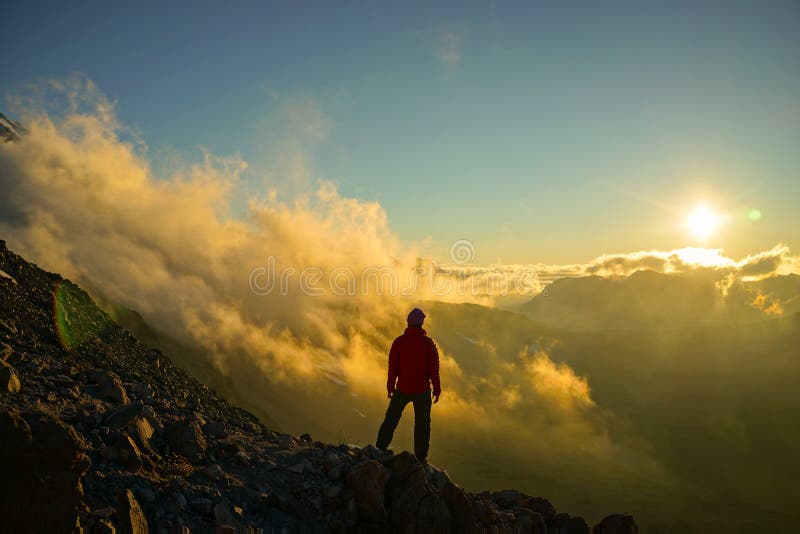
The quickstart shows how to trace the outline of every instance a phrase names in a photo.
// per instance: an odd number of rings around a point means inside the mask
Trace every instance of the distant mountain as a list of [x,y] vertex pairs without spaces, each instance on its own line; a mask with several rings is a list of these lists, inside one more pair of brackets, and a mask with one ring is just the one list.
[[637,271],[629,276],[617,278],[593,276],[557,279],[546,290],[518,309],[542,324],[567,330],[674,328],[725,323],[743,323],[761,320],[785,313],[800,311],[800,275],[774,276],[758,282],[736,282],[728,288],[716,275],[702,273],[664,274],[651,271]]
[[[272,532],[470,532],[489,531],[589,533],[585,520],[557,511],[549,501],[511,490],[472,494],[458,487],[440,468],[423,468],[411,453],[391,454],[371,446],[335,445],[315,441],[308,435],[294,436],[269,429],[253,415],[235,407],[177,367],[164,354],[141,343],[98,308],[86,292],[57,274],[47,273],[7,250],[0,240],[0,463],[4,466],[0,497],[0,531],[7,532]],[[595,532],[636,532],[632,516],[621,514],[606,517]],[[124,312],[146,335],[155,336],[133,312]]]
[[26,129],[20,123],[9,118],[1,112],[0,115],[0,138],[7,142],[17,140],[26,133]]

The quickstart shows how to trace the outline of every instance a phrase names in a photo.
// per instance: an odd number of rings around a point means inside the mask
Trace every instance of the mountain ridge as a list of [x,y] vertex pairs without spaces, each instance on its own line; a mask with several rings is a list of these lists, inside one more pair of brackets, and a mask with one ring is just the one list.
[[800,276],[795,274],[775,275],[757,281],[745,282],[738,280],[728,281],[722,274],[706,272],[673,274],[641,269],[627,276],[610,278],[593,275],[573,278],[569,277],[557,279],[549,285],[547,290],[516,309],[550,328],[570,330],[579,324],[581,330],[600,330],[626,328],[670,328],[733,322],[739,324],[761,321],[784,313],[791,314],[800,311]]

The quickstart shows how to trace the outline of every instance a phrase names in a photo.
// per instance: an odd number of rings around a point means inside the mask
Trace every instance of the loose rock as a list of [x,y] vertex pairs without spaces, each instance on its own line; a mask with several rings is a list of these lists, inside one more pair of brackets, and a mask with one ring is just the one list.
[[16,393],[20,391],[21,387],[20,381],[13,367],[3,360],[0,360],[0,390],[12,393]]
[[142,510],[138,502],[130,490],[125,489],[117,491],[116,495],[117,509],[117,514],[119,518],[119,529],[122,534],[148,534],[149,530],[148,523]]
[[204,455],[207,448],[207,443],[196,421],[189,421],[182,421],[170,424],[165,427],[165,437],[170,446],[173,451],[178,453],[190,460],[200,460]]
[[113,403],[127,405],[130,401],[120,378],[115,373],[101,371],[97,371],[90,375],[90,379],[97,387],[97,391],[98,397]]

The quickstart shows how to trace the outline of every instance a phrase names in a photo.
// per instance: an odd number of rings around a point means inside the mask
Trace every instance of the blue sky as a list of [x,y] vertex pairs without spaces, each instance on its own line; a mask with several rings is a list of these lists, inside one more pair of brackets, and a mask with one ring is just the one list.
[[[800,6],[797,2],[532,3],[489,2],[441,4],[206,2],[112,3],[94,2],[6,2],[0,24],[0,88],[6,95],[24,92],[26,84],[79,72],[93,80],[116,105],[122,122],[141,131],[155,161],[172,153],[195,154],[199,145],[221,155],[239,153],[252,165],[246,176],[253,192],[265,187],[264,174],[281,183],[299,164],[308,176],[285,186],[287,193],[312,186],[316,177],[335,181],[343,194],[382,203],[394,231],[405,241],[429,240],[428,252],[442,256],[451,241],[465,237],[475,242],[479,262],[578,262],[605,253],[699,245],[722,248],[735,257],[783,243],[800,248]],[[678,226],[697,202],[732,216],[725,228],[701,243]],[[743,215],[753,207],[764,215],[755,223]]]

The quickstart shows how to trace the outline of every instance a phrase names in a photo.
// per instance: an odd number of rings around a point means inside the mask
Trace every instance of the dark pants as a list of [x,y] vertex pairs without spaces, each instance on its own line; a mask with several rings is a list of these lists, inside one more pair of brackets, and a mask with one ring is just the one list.
[[415,455],[420,462],[426,462],[429,447],[430,435],[430,416],[432,400],[430,391],[414,394],[408,394],[395,391],[391,399],[382,424],[379,430],[376,445],[379,449],[386,449],[392,441],[393,435],[404,409],[409,402],[413,402],[415,419],[414,432],[414,443]]

